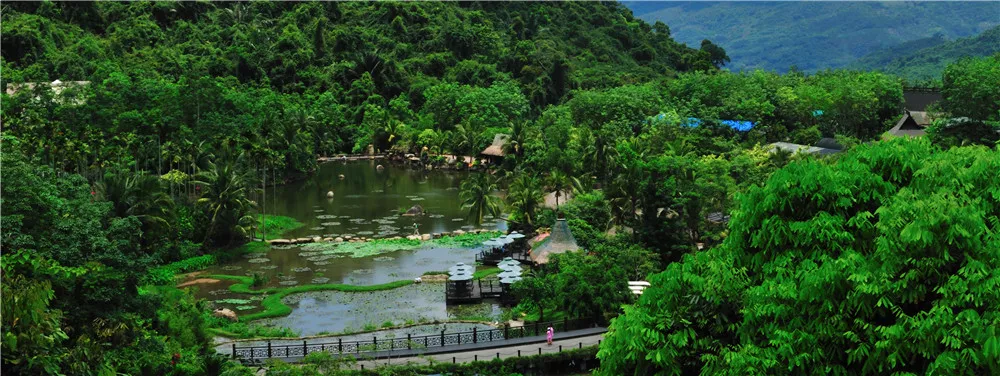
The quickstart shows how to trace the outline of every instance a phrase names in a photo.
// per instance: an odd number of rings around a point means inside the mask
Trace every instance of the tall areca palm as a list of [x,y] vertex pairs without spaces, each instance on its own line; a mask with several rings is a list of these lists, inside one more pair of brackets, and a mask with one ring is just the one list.
[[519,174],[509,188],[507,199],[508,205],[516,215],[523,219],[526,224],[533,225],[535,218],[537,209],[544,200],[544,193],[537,178],[526,174]]
[[194,183],[201,187],[201,194],[196,203],[206,210],[209,220],[209,227],[205,235],[205,241],[212,239],[226,239],[230,245],[237,237],[250,238],[255,221],[250,212],[256,205],[247,198],[254,188],[249,171],[240,171],[236,169],[233,163],[216,163],[206,170],[198,174]]
[[464,207],[469,210],[469,216],[477,224],[481,223],[482,219],[485,214],[489,214],[493,216],[498,216],[501,212],[502,201],[493,193],[498,190],[498,186],[494,178],[488,174],[483,173],[474,175],[462,182],[460,196]]

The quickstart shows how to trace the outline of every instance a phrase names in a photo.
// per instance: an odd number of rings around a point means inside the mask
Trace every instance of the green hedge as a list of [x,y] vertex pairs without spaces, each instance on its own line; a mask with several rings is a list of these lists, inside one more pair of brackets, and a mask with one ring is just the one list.
[[409,366],[393,366],[383,367],[373,370],[342,370],[330,374],[340,376],[401,376],[439,374],[458,376],[459,375],[509,375],[519,371],[533,368],[537,370],[543,369],[544,364],[585,360],[592,360],[597,365],[596,355],[598,351],[598,346],[592,346],[581,349],[572,349],[562,352],[511,358],[466,363],[462,364],[442,363],[431,365]]

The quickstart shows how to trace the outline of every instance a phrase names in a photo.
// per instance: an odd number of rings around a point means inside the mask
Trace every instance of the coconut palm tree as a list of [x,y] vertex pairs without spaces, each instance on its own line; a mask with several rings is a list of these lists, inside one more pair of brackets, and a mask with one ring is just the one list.
[[541,185],[537,178],[523,173],[518,173],[518,176],[511,185],[508,192],[507,201],[508,205],[517,216],[522,219],[526,224],[533,225],[536,216],[535,212],[544,200],[544,193],[541,188]]
[[197,205],[205,210],[209,218],[209,226],[205,236],[205,241],[212,240],[218,242],[224,239],[228,244],[232,244],[237,238],[250,238],[256,221],[250,213],[256,204],[247,198],[254,188],[250,172],[237,170],[233,162],[227,162],[215,163],[208,169],[198,174],[193,182],[199,187],[201,192]]
[[554,170],[548,177],[546,180],[546,184],[548,189],[555,192],[556,204],[557,213],[559,206],[559,199],[563,193],[569,193],[579,191],[581,187],[580,181],[574,177],[567,174],[559,170]]
[[162,184],[157,176],[145,174],[134,174],[130,172],[119,172],[97,182],[95,191],[99,199],[111,202],[113,213],[119,217],[133,216],[142,221],[145,230],[149,231],[155,228],[169,229],[172,215],[173,201],[169,195],[163,188]]
[[480,224],[484,215],[489,214],[493,216],[498,216],[501,212],[502,201],[493,193],[498,190],[498,186],[494,178],[488,174],[483,173],[474,175],[462,182],[460,196],[464,208],[468,208],[469,212],[469,218],[473,219],[476,224]]

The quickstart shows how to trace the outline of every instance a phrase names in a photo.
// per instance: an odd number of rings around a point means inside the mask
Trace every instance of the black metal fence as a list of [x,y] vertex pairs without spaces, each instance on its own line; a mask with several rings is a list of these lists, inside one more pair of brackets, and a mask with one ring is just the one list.
[[331,341],[310,343],[304,340],[301,344],[273,345],[269,340],[266,346],[253,346],[239,347],[234,343],[232,347],[232,358],[246,362],[253,363],[270,358],[292,358],[303,357],[312,352],[325,351],[337,354],[359,354],[371,352],[421,349],[496,341],[544,335],[548,327],[553,327],[557,333],[574,330],[596,327],[596,320],[588,318],[579,318],[528,324],[518,327],[505,326],[497,329],[483,330],[474,329],[468,332],[447,333],[443,331],[439,334],[380,339],[374,336],[371,341]]

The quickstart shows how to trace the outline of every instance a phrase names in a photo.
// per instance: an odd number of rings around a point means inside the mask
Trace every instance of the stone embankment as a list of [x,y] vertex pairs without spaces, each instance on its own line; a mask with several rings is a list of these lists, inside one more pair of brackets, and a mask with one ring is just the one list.
[[[329,237],[319,237],[319,236],[288,239],[278,239],[268,240],[267,243],[274,245],[292,245],[323,242],[351,242],[355,243],[376,240],[368,237],[357,237],[347,236],[333,238]],[[458,230],[451,232],[436,233],[417,235],[409,235],[404,237],[398,236],[391,237],[383,239],[391,240],[404,239],[426,241],[433,239],[437,239],[449,236],[457,236],[467,234],[475,234],[492,231],[485,229],[473,229],[468,231]]]

